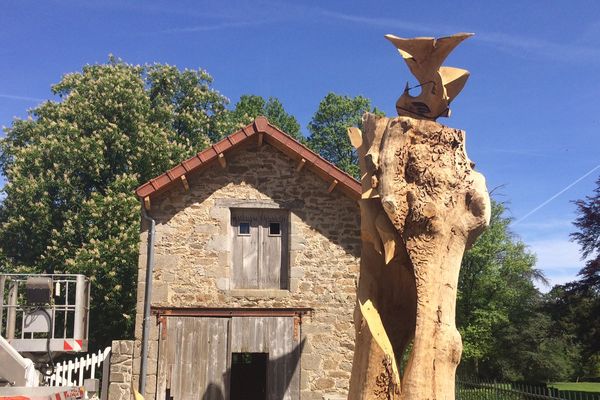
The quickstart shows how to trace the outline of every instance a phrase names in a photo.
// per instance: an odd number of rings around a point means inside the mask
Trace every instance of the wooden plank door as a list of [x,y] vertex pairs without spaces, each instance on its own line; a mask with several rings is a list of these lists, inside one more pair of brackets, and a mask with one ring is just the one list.
[[298,400],[300,397],[300,361],[302,346],[298,338],[294,334],[294,317],[268,317],[269,341],[269,361],[267,371],[269,379],[267,400]]
[[231,324],[231,353],[268,353],[266,392],[268,400],[299,400],[300,383],[299,379],[301,348],[298,336],[294,334],[294,317],[233,317]]
[[226,393],[229,353],[228,346],[229,318],[187,317],[167,317],[166,324],[161,324],[157,380],[157,400],[222,400],[226,399]]

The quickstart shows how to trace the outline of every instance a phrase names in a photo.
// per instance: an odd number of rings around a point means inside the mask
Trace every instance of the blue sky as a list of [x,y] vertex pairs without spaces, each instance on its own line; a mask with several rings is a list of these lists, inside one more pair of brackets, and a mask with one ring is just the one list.
[[256,2],[192,1],[51,1],[5,0],[0,7],[0,125],[10,126],[13,117],[26,117],[26,110],[51,97],[49,88],[66,73],[80,70],[83,65],[104,62],[111,53],[131,64],[161,62],[184,68],[204,68],[215,78],[214,87],[235,102],[243,93],[278,97],[289,112],[298,118],[304,130],[321,99],[329,92],[365,96],[390,116],[395,115],[394,105],[406,81],[414,82],[400,56],[382,36],[388,32],[402,37],[447,35],[458,32],[473,32],[477,35],[460,45],[445,64],[471,70],[471,78],[452,106],[453,116],[439,122],[466,130],[469,155],[485,175],[498,200],[507,202],[515,222],[512,229],[538,254],[538,265],[554,284],[572,280],[583,263],[579,258],[577,245],[568,241],[575,209],[571,201],[592,193],[594,182],[600,175],[600,44],[600,1],[449,1],[429,2],[386,1],[368,2],[334,1],[260,1]]

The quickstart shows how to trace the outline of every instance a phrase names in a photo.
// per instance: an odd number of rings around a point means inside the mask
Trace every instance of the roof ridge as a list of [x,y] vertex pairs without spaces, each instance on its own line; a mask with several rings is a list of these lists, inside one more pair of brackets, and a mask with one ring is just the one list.
[[273,140],[279,143],[283,148],[274,147],[290,156],[292,152],[301,159],[305,159],[309,163],[323,175],[330,177],[347,189],[346,194],[356,199],[360,198],[361,186],[357,180],[279,128],[269,122],[265,116],[258,116],[254,121],[199,152],[195,155],[177,164],[162,174],[155,177],[138,187],[135,191],[138,197],[142,199],[167,189],[188,173],[195,171],[217,159],[219,155],[245,141],[250,137],[260,133],[265,134]]
[[361,183],[345,171],[340,168],[336,165],[323,157],[295,138],[285,132],[278,127],[270,123],[267,118],[263,116],[258,116],[257,118],[262,118],[266,119],[269,126],[274,129],[287,136],[288,138],[312,153],[322,160],[329,164],[332,167],[337,170],[341,173],[354,180],[358,183]]

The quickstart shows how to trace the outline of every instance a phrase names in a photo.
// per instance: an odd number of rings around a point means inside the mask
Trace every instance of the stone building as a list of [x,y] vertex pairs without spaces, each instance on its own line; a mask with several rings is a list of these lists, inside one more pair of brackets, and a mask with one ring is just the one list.
[[[355,180],[272,125],[262,116],[251,124],[138,188],[137,193],[149,216],[156,221],[154,240],[150,330],[149,334],[145,399],[168,399],[338,399],[347,395],[354,345],[353,315],[360,251],[359,210],[360,184]],[[141,235],[135,342],[114,342],[110,392],[111,399],[128,397],[130,375],[136,386],[139,379],[149,224],[145,223]]]

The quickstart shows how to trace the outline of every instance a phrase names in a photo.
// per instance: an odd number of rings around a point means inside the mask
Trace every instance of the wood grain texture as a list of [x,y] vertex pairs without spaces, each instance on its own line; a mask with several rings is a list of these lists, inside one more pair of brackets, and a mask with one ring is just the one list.
[[[455,325],[455,310],[458,276],[463,253],[489,223],[490,213],[489,197],[483,176],[474,171],[464,148],[464,132],[431,121],[402,117],[390,119],[366,113],[363,119],[363,134],[355,128],[348,133],[356,146],[362,172],[361,229],[362,244],[360,273],[355,314],[356,340],[349,399],[400,399],[405,400],[444,399],[453,400],[455,373],[462,350],[461,339]],[[399,363],[412,340],[412,347],[405,370],[401,373]]]
[[[167,345],[167,341],[163,340],[160,340],[158,346],[158,350],[157,379],[157,390],[156,388],[157,398],[164,399],[167,387],[167,383],[169,372],[167,365],[168,355],[167,357],[168,350]],[[159,337],[167,336],[168,331],[168,326],[167,328],[168,319],[166,322],[159,325]]]
[[299,400],[300,387],[299,372],[302,346],[294,335],[294,317],[165,317],[167,333],[160,336],[159,347],[157,398],[169,400],[167,394],[174,400],[223,400],[228,398],[228,390],[232,353],[268,353],[267,376],[267,400]]
[[225,393],[228,368],[228,344],[229,318],[207,318],[169,317],[167,324],[167,334],[164,338],[162,334],[159,343],[160,350],[158,363],[159,367],[159,379],[157,383],[157,398],[168,399],[167,394],[173,399],[190,400],[224,400],[219,395]]
[[[289,250],[289,212],[282,210],[244,209],[232,209],[231,225],[232,243],[232,260],[233,268],[232,288],[243,289],[284,289],[288,288]],[[250,224],[250,232],[247,236],[240,234],[239,225],[245,222]],[[280,227],[280,234],[276,235],[270,233],[270,223],[278,223]]]

